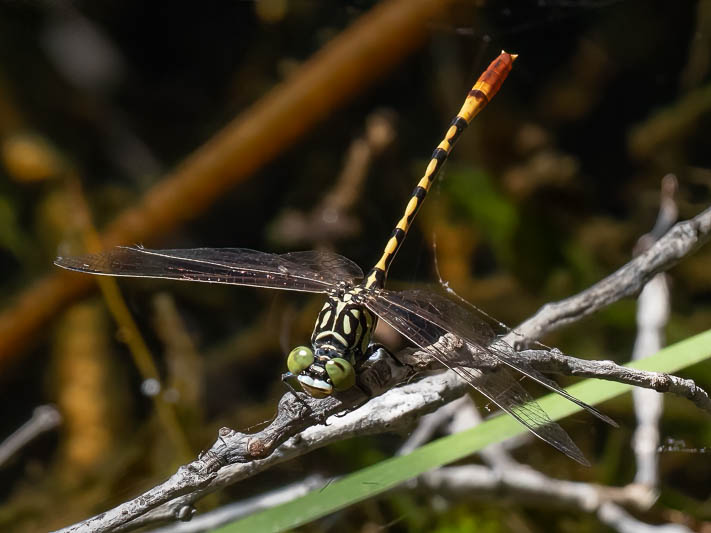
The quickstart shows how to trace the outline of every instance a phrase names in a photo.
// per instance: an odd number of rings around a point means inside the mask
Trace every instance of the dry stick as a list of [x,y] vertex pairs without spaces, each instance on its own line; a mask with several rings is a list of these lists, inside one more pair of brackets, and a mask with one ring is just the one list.
[[31,419],[26,422],[5,440],[0,445],[0,467],[22,448],[41,434],[47,431],[51,430],[60,425],[62,421],[62,417],[58,410],[52,405],[44,405],[36,408],[33,412]]
[[[620,531],[638,531],[623,529],[627,526],[648,527],[651,533],[656,526],[650,526],[627,515],[619,506],[626,506],[644,510],[653,504],[656,495],[645,487],[638,485],[629,485],[619,488],[587,483],[566,481],[548,477],[532,469],[514,462],[508,463],[504,469],[473,465],[440,468],[424,474],[412,483],[412,488],[428,495],[433,494],[450,499],[505,501],[517,505],[534,505],[540,509],[571,509],[595,514],[604,522]],[[186,523],[175,523],[152,531],[152,533],[198,533],[232,522],[250,514],[290,501],[328,484],[323,478],[311,476],[296,483],[270,491],[248,499],[229,504],[199,516]],[[665,525],[658,531],[673,532],[689,532],[687,528]],[[614,509],[606,507],[614,504]]]
[[[213,202],[275,157],[322,120],[415,49],[426,39],[432,18],[449,7],[450,0],[392,0],[377,5],[310,59],[293,75],[236,118],[184,161],[176,170],[148,191],[138,205],[120,214],[101,237],[104,246],[150,242],[185,222],[195,218],[208,209]],[[16,297],[14,302],[0,315],[0,368],[14,357],[19,355],[40,329],[64,307],[94,288],[95,280],[90,277],[57,271],[39,280]]]
[[[162,388],[161,377],[153,356],[121,293],[116,278],[102,277],[96,280],[103,297],[105,304],[117,326],[123,340],[144,383],[152,380]],[[76,229],[81,235],[88,252],[95,253],[101,251],[101,245],[92,221],[89,207],[83,192],[79,178],[73,170],[68,170],[64,177],[68,196],[71,201]],[[189,460],[193,455],[193,450],[176,413],[175,405],[167,402],[159,390],[157,394],[151,395],[157,417],[174,446],[178,462]]]
[[395,455],[400,456],[407,455],[419,447],[430,441],[436,432],[455,417],[460,410],[470,408],[470,398],[466,395],[443,406],[439,409],[422,417],[418,421],[417,426],[413,429],[404,443],[400,446]]
[[[343,416],[336,416],[366,401],[369,397],[355,386],[337,398],[333,397],[317,400],[300,393],[298,400],[292,393],[285,394],[280,401],[276,418],[266,429],[254,434],[245,434],[226,428],[221,428],[218,438],[211,448],[190,464],[183,466],[165,482],[136,498],[102,514],[62,530],[64,532],[93,532],[121,531],[168,519],[174,520],[195,501],[208,493],[254,475],[275,465],[333,442],[357,435],[379,433],[412,424],[416,418],[461,395],[467,384],[456,382],[456,377],[450,375],[449,380],[436,376],[408,386],[396,388],[371,400],[367,409],[358,409]],[[388,356],[365,370],[364,377],[374,395],[378,394],[413,374],[407,368],[396,364]],[[149,511],[169,502],[170,506],[165,506],[143,520],[135,520]],[[418,390],[424,381],[425,390]]]
[[499,469],[494,469],[479,465],[465,465],[453,467],[444,467],[424,474],[417,479],[417,487],[449,497],[485,498],[510,499],[517,502],[539,505],[543,504],[548,508],[572,508],[587,512],[594,512],[604,501],[611,501],[642,510],[649,508],[657,497],[645,487],[633,485],[622,487],[611,487],[581,482],[574,482],[552,478],[526,466],[521,465]]
[[[473,465],[441,468],[422,475],[407,485],[412,487],[442,496],[504,500],[520,504],[533,504],[547,508],[567,508],[596,514],[601,521],[619,531],[632,531],[647,527],[650,531],[687,532],[686,527],[674,525],[652,526],[641,522],[624,511],[621,506],[626,506],[641,510],[648,510],[654,503],[658,494],[648,485],[635,483],[619,488],[579,482],[573,482],[552,478],[516,462],[501,445],[492,445],[482,449],[481,454],[488,467]],[[413,448],[425,442],[436,428],[451,420],[448,433],[456,433],[480,423],[481,419],[469,396],[465,395],[443,406],[435,412],[421,418],[417,426],[419,433],[410,437],[399,451],[398,456],[408,452]],[[160,533],[189,533],[206,530],[206,524],[215,527],[236,520],[241,517],[265,509],[264,502],[275,499],[280,503],[284,495],[281,488],[247,500],[229,505],[200,517],[200,522],[177,524],[161,529]],[[309,483],[308,479],[291,486],[287,494],[299,494]],[[422,420],[430,420],[425,425]]]
[[[574,509],[583,512],[596,514],[601,521],[620,531],[629,531],[628,527],[650,527],[649,531],[655,531],[655,526],[650,526],[628,515],[620,506],[630,507],[640,510],[648,510],[657,498],[655,491],[644,485],[632,484],[620,488],[580,482],[574,482],[552,478],[518,463],[500,446],[491,446],[482,450],[482,456],[490,466],[471,465],[441,468],[422,475],[407,485],[413,488],[446,497],[506,501],[517,504],[535,505],[539,507]],[[204,514],[188,523],[177,523],[155,531],[162,533],[192,533],[220,526],[245,516],[291,500],[325,485],[326,481],[307,478],[288,487],[276,489],[246,500],[226,505],[214,511]],[[445,408],[456,404],[464,411],[470,412],[462,403],[471,401],[467,395],[426,416],[439,415]],[[689,531],[682,526],[664,525],[659,531]]]
[[[636,465],[635,482],[651,487],[656,487],[659,481],[658,470],[658,449],[660,441],[659,421],[663,412],[663,396],[650,390],[634,389],[632,393],[636,420],[636,425],[632,440],[632,447],[634,452]],[[632,354],[632,360],[642,359],[659,351],[665,344],[664,330],[670,315],[670,294],[665,272],[654,275],[651,281],[644,286],[637,300],[637,333]],[[674,197],[679,184],[674,174],[667,174],[662,180],[659,211],[654,228],[638,240],[636,253],[647,248],[667,231],[678,219],[678,210]]]
[[587,316],[620,299],[638,293],[645,284],[656,274],[672,267],[683,257],[693,252],[708,240],[711,229],[711,208],[708,208],[692,219],[674,225],[672,229],[646,251],[610,275],[581,293],[561,301],[544,305],[534,316],[521,324],[505,337],[506,342],[513,346],[539,339],[545,334]]
[[[636,425],[632,440],[632,447],[634,452],[636,465],[635,482],[652,487],[658,486],[658,449],[660,442],[659,422],[663,411],[663,396],[655,391],[635,388],[632,392],[636,421]],[[642,359],[659,351],[664,345],[664,329],[668,321],[670,310],[670,294],[665,274],[659,273],[643,289],[638,299],[637,314],[637,323],[638,329],[632,356],[633,360]]]
[[554,479],[525,466],[509,467],[499,470],[478,465],[439,468],[420,476],[417,481],[417,488],[449,497],[459,497],[500,501],[505,500],[516,503],[556,508],[573,509],[588,513],[595,513],[600,521],[621,532],[640,531],[666,533],[692,533],[688,528],[677,524],[650,525],[642,522],[627,513],[621,506],[627,506],[642,510],[648,509],[655,502],[656,494],[646,486],[632,484],[621,487],[610,487],[594,484]]
[[550,351],[546,350],[527,350],[519,352],[521,356],[526,358],[527,362],[541,372],[588,378],[604,379],[656,391],[660,393],[671,393],[689,400],[699,408],[711,414],[711,400],[708,394],[692,380],[664,373],[639,370],[619,365],[611,361],[605,360],[584,360],[566,355],[555,349]]
[[353,207],[360,199],[364,183],[373,160],[391,144],[395,138],[394,117],[391,113],[382,110],[371,113],[366,119],[366,132],[351,143],[342,169],[333,186],[316,206],[308,212],[289,209],[284,211],[272,225],[271,238],[280,244],[290,247],[314,244],[318,246],[328,245],[339,239],[354,236],[360,227],[359,221],[349,213]]
[[199,533],[212,530],[222,525],[232,522],[261,510],[265,510],[296,499],[316,490],[323,488],[331,482],[316,473],[301,480],[268,492],[240,501],[228,504],[198,516],[189,522],[175,523],[162,528],[152,530],[151,533]]
[[[316,400],[302,395],[299,401],[290,393],[281,398],[275,421],[259,433],[248,435],[223,427],[211,449],[192,463],[183,466],[165,482],[135,498],[93,518],[61,530],[66,533],[125,531],[148,524],[190,516],[192,503],[206,494],[254,475],[274,465],[323,446],[355,435],[372,434],[410,425],[419,417],[460,396],[470,388],[450,371],[399,387],[388,389],[412,375],[412,369],[393,364],[390,358],[383,358],[365,370],[362,378],[374,395],[388,391],[370,400],[366,407],[352,411],[341,417],[333,417],[361,403],[368,397],[356,387],[342,396]],[[589,314],[592,304],[597,309],[630,294],[629,285],[641,286],[642,282],[631,277],[631,271],[646,280],[694,250],[706,239],[711,228],[711,208],[692,219],[678,224],[649,250],[591,288],[561,303],[543,307],[552,310],[523,323],[536,325],[534,329],[540,336],[560,325],[564,317],[567,323]],[[711,412],[711,402],[698,400],[701,390],[690,381],[662,374],[625,368],[608,361],[601,362],[578,360],[554,351],[529,350],[520,354],[536,369],[611,380],[659,390],[660,383],[670,391],[689,397]],[[424,366],[432,358],[424,351],[402,351],[396,356],[409,364]],[[555,310],[564,309],[563,318]]]

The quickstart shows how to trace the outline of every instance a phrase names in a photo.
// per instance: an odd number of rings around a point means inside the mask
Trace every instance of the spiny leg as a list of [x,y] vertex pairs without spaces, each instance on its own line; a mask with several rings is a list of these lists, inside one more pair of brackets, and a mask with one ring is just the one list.
[[303,399],[295,388],[290,384],[289,379],[297,377],[291,372],[286,372],[281,374],[281,380],[284,384],[289,390],[295,398],[298,401],[304,405],[307,409],[311,409],[307,402]]

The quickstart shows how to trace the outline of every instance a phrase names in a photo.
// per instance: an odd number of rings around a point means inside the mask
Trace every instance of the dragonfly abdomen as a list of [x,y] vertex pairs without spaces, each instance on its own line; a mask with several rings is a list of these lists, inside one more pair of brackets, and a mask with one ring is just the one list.
[[460,110],[451,123],[443,139],[433,153],[423,176],[413,191],[404,213],[393,231],[379,260],[369,273],[364,283],[366,288],[383,288],[388,270],[396,254],[401,247],[407,233],[435,178],[464,130],[472,120],[485,106],[498,91],[510,71],[517,55],[502,52],[479,78],[468,94],[466,99]]

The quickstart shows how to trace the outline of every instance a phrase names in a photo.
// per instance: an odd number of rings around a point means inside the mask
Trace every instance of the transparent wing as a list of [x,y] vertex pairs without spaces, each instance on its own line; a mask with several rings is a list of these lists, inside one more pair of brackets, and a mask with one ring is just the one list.
[[[516,360],[515,350],[498,339],[490,325],[450,300],[434,293],[420,290],[396,292],[379,290],[366,300],[366,305],[381,318],[404,336],[429,353],[441,364],[453,370],[480,392],[523,424],[537,436],[575,460],[584,464],[588,464],[582,453],[558,424],[554,423],[512,375],[499,362],[515,369],[585,408],[604,420],[614,424],[612,420],[595,409],[567,393],[554,382],[520,361]],[[471,366],[487,367],[486,370],[459,366],[464,361],[469,361]]]
[[71,270],[93,274],[128,277],[157,278],[250,286],[319,293],[326,292],[342,281],[354,282],[364,277],[360,267],[345,257],[333,253],[312,251],[274,254],[239,248],[207,248],[168,250],[152,250],[139,247],[117,247],[102,253],[75,257],[57,257],[55,265]]
[[427,290],[392,291],[382,290],[379,294],[379,298],[387,302],[391,309],[409,310],[419,317],[420,322],[426,321],[469,342],[478,350],[514,369],[583,408],[607,423],[617,427],[616,422],[595,408],[569,394],[554,381],[546,377],[523,360],[512,347],[500,339],[495,333],[489,323],[448,298]]
[[460,367],[458,374],[466,380],[481,393],[525,426],[538,437],[581,464],[589,466],[589,462],[562,427],[550,419],[547,414],[512,374],[505,367],[499,366],[484,371],[477,369],[464,368]]

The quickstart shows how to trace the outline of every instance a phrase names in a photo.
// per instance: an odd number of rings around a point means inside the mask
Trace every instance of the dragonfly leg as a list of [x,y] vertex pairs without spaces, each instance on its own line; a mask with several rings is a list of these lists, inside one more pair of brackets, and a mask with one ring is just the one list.
[[284,384],[289,390],[296,399],[298,401],[304,405],[304,406],[309,407],[308,405],[300,395],[296,389],[292,386],[289,380],[296,377],[292,372],[286,372],[281,374],[281,380]]
[[357,383],[359,387],[364,393],[370,397],[374,396],[376,391],[382,391],[384,385],[390,381],[391,376],[394,371],[393,366],[401,367],[402,366],[388,349],[381,344],[375,343],[371,343],[363,355],[363,361],[358,367]]
[[363,367],[371,365],[375,362],[379,360],[384,357],[394,357],[387,347],[379,343],[371,343],[366,350],[363,355],[363,360],[362,365]]

